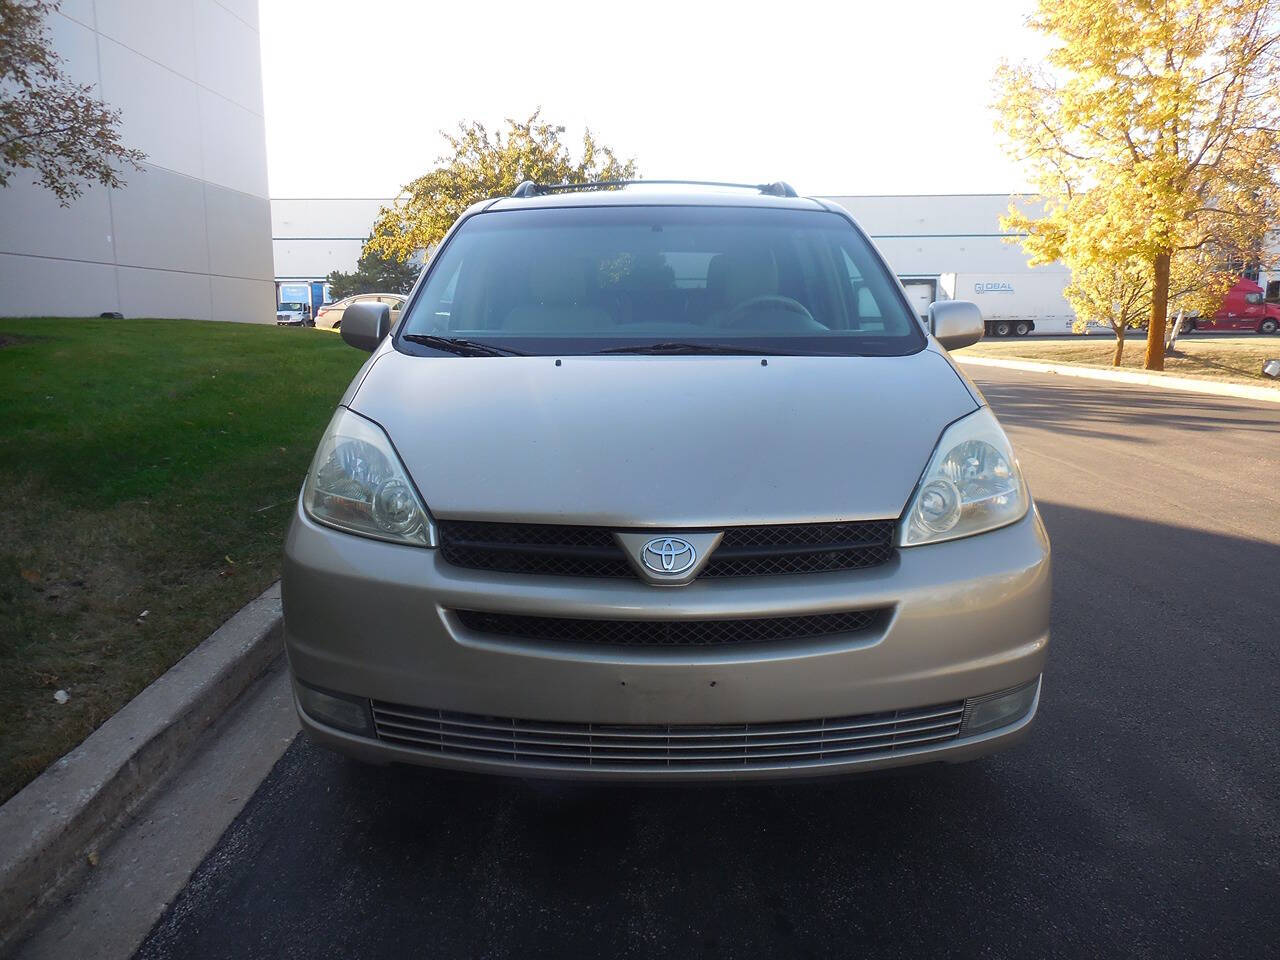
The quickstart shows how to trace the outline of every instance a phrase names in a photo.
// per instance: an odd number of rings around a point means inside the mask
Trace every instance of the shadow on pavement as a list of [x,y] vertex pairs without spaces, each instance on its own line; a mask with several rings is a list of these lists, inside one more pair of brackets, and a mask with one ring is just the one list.
[[1157,428],[1191,432],[1216,431],[1225,426],[1258,435],[1258,440],[1276,444],[1280,423],[1280,404],[1217,397],[1177,391],[1143,388],[1121,384],[1113,386],[1092,386],[1090,381],[1056,377],[1058,389],[1046,392],[1042,376],[1028,376],[1021,382],[985,380],[981,373],[970,368],[967,372],[976,381],[1005,426],[1033,426],[1075,436],[1118,439],[1138,443],[1153,443],[1153,437],[1143,429]]

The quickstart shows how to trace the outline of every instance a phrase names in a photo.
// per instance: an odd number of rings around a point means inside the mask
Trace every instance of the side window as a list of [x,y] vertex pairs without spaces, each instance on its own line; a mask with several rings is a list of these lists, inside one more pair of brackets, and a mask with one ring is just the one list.
[[882,319],[882,315],[878,304],[869,289],[865,286],[860,286],[858,290],[858,297],[857,306],[859,318],[863,320],[872,319]]
[[846,250],[842,248],[841,254],[845,269],[848,275],[850,282],[856,287],[862,282],[863,278],[857,267],[850,258]]
[[442,303],[451,303],[454,298],[461,269],[459,266],[452,275],[442,294]]
[[458,295],[460,279],[467,261],[461,258],[456,264],[438,299],[430,301],[420,295],[413,312],[417,315],[430,313],[429,328],[433,331],[444,331],[456,329],[461,325],[470,328],[480,325],[481,304],[477,301],[474,276],[470,284],[472,295],[463,306],[461,310],[455,308],[455,299]]
[[1256,305],[1263,303],[1263,297],[1261,293],[1256,293],[1252,292],[1245,295],[1245,301],[1249,304]]
[[844,268],[848,275],[850,285],[854,295],[854,307],[856,314],[856,328],[862,331],[873,333],[885,333],[885,325],[880,305],[855,264],[849,257],[847,252],[842,249],[841,254]]

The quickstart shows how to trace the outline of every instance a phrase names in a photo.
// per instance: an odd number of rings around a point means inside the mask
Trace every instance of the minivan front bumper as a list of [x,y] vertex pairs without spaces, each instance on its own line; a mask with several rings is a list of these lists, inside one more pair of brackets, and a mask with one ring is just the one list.
[[[458,568],[443,562],[437,550],[391,544],[344,534],[312,522],[299,506],[286,542],[283,588],[286,646],[296,690],[350,705],[350,722],[338,710],[322,719],[299,707],[302,726],[312,738],[341,751],[376,762],[399,761],[526,776],[592,779],[718,779],[811,776],[934,761],[963,761],[1012,743],[1035,716],[1049,635],[1050,545],[1035,510],[1016,523],[980,536],[901,550],[883,566],[844,572],[695,581],[686,587],[655,587],[636,581],[505,574]],[[873,629],[818,639],[706,646],[613,646],[497,637],[468,630],[455,610],[591,620],[661,620],[774,618],[864,610],[882,611]],[[989,695],[1022,691],[1017,713],[993,729],[970,733],[972,714]]]

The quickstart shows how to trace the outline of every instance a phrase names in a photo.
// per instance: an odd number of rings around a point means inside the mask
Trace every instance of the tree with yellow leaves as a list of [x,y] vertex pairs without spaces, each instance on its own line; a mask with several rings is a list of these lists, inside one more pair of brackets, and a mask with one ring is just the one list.
[[1163,370],[1165,330],[1173,276],[1189,308],[1211,311],[1225,294],[1239,265],[1264,261],[1266,236],[1280,209],[1280,30],[1277,23],[1277,0],[1042,0],[1028,24],[1055,41],[1044,65],[1002,64],[997,74],[999,129],[1030,170],[1046,206],[1043,218],[1012,207],[1002,225],[1026,233],[1023,243],[1033,265],[1060,260],[1073,270],[1072,302],[1112,321],[1132,315],[1135,296],[1149,318],[1145,368]]
[[407,184],[392,206],[381,209],[364,251],[405,261],[419,252],[433,249],[461,213],[473,203],[493,197],[509,195],[525,179],[546,183],[583,183],[635,178],[635,160],[620,161],[611,148],[598,144],[589,130],[584,133],[581,159],[575,161],[559,137],[564,128],[544,121],[538,109],[526,121],[507,120],[507,132],[490,133],[481,123],[460,123],[457,135],[443,133],[452,151],[438,159],[439,167]]
[[[1149,321],[1153,279],[1150,263],[1133,256],[1125,262],[1097,261],[1071,264],[1072,280],[1063,293],[1077,315],[1072,329],[1082,334],[1089,325],[1102,324],[1110,327],[1117,338],[1112,363],[1121,366],[1127,330],[1140,327]],[[1214,312],[1224,293],[1223,286],[1231,281],[1206,254],[1183,253],[1173,258],[1169,290],[1169,313],[1184,309],[1188,314]]]

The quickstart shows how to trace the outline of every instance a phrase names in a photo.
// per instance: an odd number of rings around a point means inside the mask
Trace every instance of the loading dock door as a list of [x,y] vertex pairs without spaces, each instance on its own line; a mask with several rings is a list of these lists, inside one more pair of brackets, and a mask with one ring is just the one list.
[[903,286],[909,298],[921,320],[927,320],[928,308],[937,298],[936,293],[937,280],[912,278],[902,280]]

